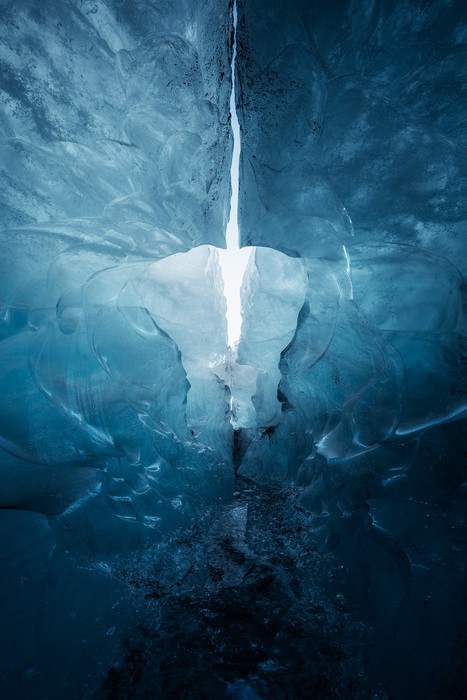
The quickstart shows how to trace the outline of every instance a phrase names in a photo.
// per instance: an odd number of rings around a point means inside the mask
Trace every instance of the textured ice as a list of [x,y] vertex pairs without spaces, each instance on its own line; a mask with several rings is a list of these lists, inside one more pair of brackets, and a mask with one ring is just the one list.
[[[367,3],[251,0],[223,1],[22,0],[0,3],[0,236],[2,243],[0,286],[0,685],[4,698],[315,698],[462,698],[465,686],[465,412],[465,129],[462,94],[465,71],[465,14],[461,2],[396,0]],[[236,95],[241,134],[239,201],[240,243],[253,248],[241,289],[243,332],[236,347],[227,348],[226,308],[218,249],[224,247],[231,192],[231,62],[237,9]]]
[[215,2],[205,5],[177,2],[166,8],[154,3],[139,3],[131,7],[121,3],[56,2],[24,2],[15,7],[2,3],[2,107],[2,228],[61,221],[63,230],[74,234],[77,243],[97,243],[123,249],[124,254],[157,257],[205,243],[222,244],[229,189],[228,79],[220,83],[218,75],[223,68],[228,76],[228,21]]
[[255,408],[255,415],[244,427],[266,427],[275,425],[280,418],[281,406],[277,399],[277,389],[280,379],[279,360],[281,351],[289,345],[295,333],[297,318],[304,301],[306,293],[306,269],[301,259],[288,257],[272,249],[256,247],[245,273],[245,281],[242,290],[242,305],[243,315],[242,334],[237,350],[237,363],[241,366],[251,367],[256,375],[255,386],[250,389],[251,406]]
[[[153,266],[157,261],[206,243],[222,244],[229,203],[229,80],[219,81],[219,72],[229,75],[229,15],[216,6],[179,2],[163,8],[154,3],[128,7],[119,3],[22,3],[14,8],[5,3],[2,8],[2,223],[1,330],[2,344],[2,447],[9,453],[5,465],[17,460],[72,469],[78,465],[103,466],[109,458],[123,458],[133,464],[151,464],[160,452],[153,446],[155,434],[179,444],[194,436],[186,422],[188,392],[188,422],[206,435],[206,441],[217,448],[227,440],[224,416],[228,399],[207,365],[225,344],[225,314],[214,267],[200,292],[199,310],[205,297],[219,296],[219,314],[212,313],[209,339],[199,369],[213,385],[197,376],[185,344],[183,365],[177,341],[158,322],[161,303],[177,305],[181,327],[189,315],[199,334],[207,316],[197,318],[187,307],[183,313],[182,289],[172,288],[176,274]],[[206,404],[212,397],[218,408],[206,415]],[[200,259],[194,272],[204,278],[203,263]]]
[[[374,4],[366,13],[352,4],[340,3],[341,21],[332,23],[327,11],[296,1],[284,8],[256,1],[240,0],[238,37],[239,119],[242,132],[240,212],[241,240],[248,245],[267,245],[307,261],[308,290],[292,344],[282,350],[280,393],[282,397],[284,425],[311,397],[317,406],[301,408],[301,433],[312,432],[319,450],[329,457],[345,456],[392,437],[401,422],[401,432],[462,415],[463,386],[459,380],[462,315],[462,268],[466,243],[458,228],[464,214],[459,176],[462,169],[463,139],[462,125],[453,140],[453,113],[460,108],[455,102],[462,70],[461,50],[462,18],[457,8]],[[398,41],[406,47],[417,46],[407,63],[398,60],[394,47]],[[321,435],[317,415],[322,413],[332,419]],[[434,36],[450,36],[450,47],[428,38]]]
[[[258,423],[256,432],[242,430],[236,440],[241,456],[237,473],[256,483],[293,484],[300,489],[302,506],[316,515],[325,551],[334,552],[345,572],[347,594],[369,611],[378,638],[377,649],[389,669],[388,697],[457,695],[459,679],[451,663],[464,622],[446,629],[441,622],[447,591],[459,608],[462,585],[450,574],[452,542],[441,535],[445,504],[465,514],[465,480],[459,452],[466,432],[458,421],[466,416],[465,341],[462,317],[466,243],[463,174],[465,170],[465,125],[461,115],[461,85],[465,67],[465,22],[460,5],[449,3],[333,3],[325,7],[296,0],[284,5],[251,0],[238,0],[238,114],[242,136],[239,209],[240,236],[244,245],[268,246],[301,261],[307,271],[306,290],[293,339],[280,351],[278,394],[281,409],[269,426]],[[444,554],[431,554],[415,524],[417,518],[435,521]],[[247,327],[263,327],[252,306]],[[398,648],[393,640],[401,634],[410,641]],[[443,650],[439,637],[446,634],[450,651]],[[424,502],[415,518],[410,504]]]

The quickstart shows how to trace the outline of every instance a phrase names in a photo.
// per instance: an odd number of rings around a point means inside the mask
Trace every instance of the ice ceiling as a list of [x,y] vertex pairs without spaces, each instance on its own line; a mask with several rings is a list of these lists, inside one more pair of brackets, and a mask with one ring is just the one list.
[[[0,638],[5,652],[0,669],[5,698],[94,698],[460,698],[465,680],[465,442],[465,173],[465,8],[454,0],[308,1],[236,0],[236,62],[233,76],[234,8],[227,0],[0,0],[0,220],[2,247],[0,286],[0,562]],[[227,325],[223,283],[252,248],[241,289],[242,334]],[[241,248],[236,247],[237,173],[230,102],[234,80],[241,144],[238,178],[238,224]]]

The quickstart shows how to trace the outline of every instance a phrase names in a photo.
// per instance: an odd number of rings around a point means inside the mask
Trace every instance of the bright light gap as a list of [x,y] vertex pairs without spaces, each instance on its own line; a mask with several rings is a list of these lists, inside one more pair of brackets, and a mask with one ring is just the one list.
[[245,269],[251,252],[251,248],[239,248],[238,217],[237,213],[238,207],[240,143],[240,129],[236,111],[235,88],[236,39],[237,19],[237,7],[235,2],[233,11],[234,33],[234,41],[231,66],[232,88],[230,103],[231,122],[234,142],[231,169],[231,186],[232,190],[230,216],[226,232],[226,250],[219,250],[219,258],[224,284],[224,291],[227,307],[228,343],[232,350],[240,338],[242,321],[241,310],[240,291]]

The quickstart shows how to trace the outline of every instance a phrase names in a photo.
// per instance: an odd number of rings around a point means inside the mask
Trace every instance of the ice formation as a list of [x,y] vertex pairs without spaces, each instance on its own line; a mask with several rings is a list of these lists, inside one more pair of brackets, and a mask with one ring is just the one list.
[[[466,21],[462,3],[447,1],[377,0],[373,3],[245,0],[62,0],[0,1],[0,192],[2,256],[0,283],[0,568],[0,685],[3,698],[329,698],[461,698],[466,684],[465,543],[465,320],[465,125],[462,119]],[[238,260],[250,253],[241,291],[242,333],[236,344],[227,326],[223,274],[231,245]],[[233,77],[241,139],[238,184],[231,121]],[[240,246],[234,241],[237,185]]]
[[232,51],[231,68],[232,90],[230,100],[231,123],[233,139],[233,145],[231,169],[231,203],[230,216],[226,230],[226,250],[219,250],[219,258],[224,286],[224,291],[227,307],[228,343],[233,353],[241,335],[242,319],[241,297],[240,292],[246,267],[252,251],[250,247],[240,247],[239,242],[238,219],[239,162],[240,156],[240,139],[239,126],[236,109],[235,73],[236,53],[237,7],[234,3],[233,12],[233,25],[234,37]]

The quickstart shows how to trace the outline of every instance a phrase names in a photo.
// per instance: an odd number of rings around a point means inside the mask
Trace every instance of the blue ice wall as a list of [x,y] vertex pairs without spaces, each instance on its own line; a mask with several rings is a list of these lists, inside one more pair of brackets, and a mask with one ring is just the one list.
[[[281,352],[279,391],[283,405],[283,422],[301,425],[300,433],[310,435],[302,456],[315,446],[328,459],[348,458],[393,439],[419,435],[424,429],[465,417],[465,385],[463,381],[463,276],[466,258],[464,183],[465,171],[465,124],[462,91],[465,19],[459,3],[375,3],[365,8],[353,2],[334,3],[327,9],[297,0],[286,5],[243,0],[239,2],[238,52],[238,111],[242,135],[239,215],[242,244],[268,247],[305,261],[308,283],[294,338]],[[253,273],[266,280],[271,267],[265,250]],[[295,472],[298,465],[296,454],[291,457],[288,474]],[[264,468],[267,479],[277,462],[274,449],[273,464]],[[255,456],[253,470],[260,468]]]
[[120,641],[136,627],[133,604],[122,604],[125,586],[109,575],[117,558],[189,521],[207,498],[233,493],[232,446],[228,390],[216,373],[216,360],[226,349],[226,317],[216,246],[223,247],[230,204],[230,165],[232,144],[229,104],[232,18],[227,4],[212,2],[44,2],[0,2],[0,209],[1,247],[0,304],[0,492],[2,697],[91,697]]
[[[460,3],[378,2],[284,3],[238,0],[238,112],[242,137],[239,207],[240,234],[243,244],[263,247],[253,273],[274,306],[267,247],[301,260],[308,276],[295,334],[276,360],[281,376],[277,394],[282,414],[244,437],[240,474],[260,483],[294,483],[300,490],[302,507],[318,515],[326,548],[335,553],[344,572],[346,594],[372,619],[393,698],[458,694],[456,646],[466,632],[463,597],[464,563],[452,561],[452,551],[460,552],[458,524],[465,521],[465,427],[466,405],[463,289],[467,249],[465,195],[465,10]],[[281,322],[270,314],[270,337],[282,332]],[[456,514],[450,525],[452,538],[441,535],[449,512]],[[440,546],[427,544],[428,530]],[[249,316],[249,327],[261,324]]]
[[[2,2],[1,217],[2,237],[1,318],[2,393],[1,462],[7,484],[0,498],[2,505],[25,507],[30,504],[48,513],[49,503],[36,503],[35,490],[42,499],[43,481],[59,470],[70,486],[70,496],[51,494],[50,511],[58,511],[80,491],[77,469],[108,465],[112,459],[147,466],[209,428],[209,422],[217,422],[221,446],[227,439],[224,414],[228,407],[224,388],[207,369],[202,390],[185,342],[185,365],[181,361],[180,333],[172,333],[168,316],[183,329],[192,318],[191,346],[196,356],[196,333],[202,333],[204,297],[214,296],[207,347],[199,353],[219,353],[225,334],[225,313],[215,256],[205,244],[222,246],[230,202],[230,16],[219,4],[173,3],[168,7],[155,3],[21,2],[14,6]],[[191,310],[182,308],[190,285],[195,289],[199,280],[202,289],[191,298]],[[178,253],[168,271],[161,260]],[[193,418],[191,404],[199,402],[201,415]],[[192,389],[185,416],[190,373]],[[212,402],[209,417],[201,405]],[[205,437],[215,448],[217,437]],[[83,492],[88,492],[88,480],[84,479]]]

